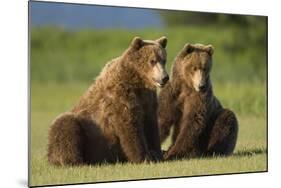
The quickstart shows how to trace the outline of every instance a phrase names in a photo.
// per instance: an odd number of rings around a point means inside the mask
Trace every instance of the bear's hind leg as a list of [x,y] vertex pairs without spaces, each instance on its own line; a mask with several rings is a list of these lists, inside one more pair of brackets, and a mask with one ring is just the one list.
[[211,131],[207,148],[207,155],[227,155],[232,154],[233,151],[235,147],[237,138],[238,130],[238,122],[236,117],[234,113],[228,109],[224,109],[218,116],[214,123],[214,125]]
[[47,156],[50,163],[56,165],[77,165],[83,163],[82,138],[82,134],[81,129],[76,118],[74,114],[70,113],[64,113],[55,120],[51,126],[49,131]]

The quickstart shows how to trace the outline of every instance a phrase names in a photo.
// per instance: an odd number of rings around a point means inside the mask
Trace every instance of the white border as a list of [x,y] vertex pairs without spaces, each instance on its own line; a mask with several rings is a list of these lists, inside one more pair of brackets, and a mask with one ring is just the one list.
[[[255,1],[251,0],[229,0],[225,1],[203,0],[114,0],[70,0],[66,2],[86,3],[123,6],[156,8],[199,11],[236,13],[243,14],[268,15],[269,19],[269,94],[269,173],[202,177],[144,181],[81,185],[76,187],[108,187],[112,186],[117,187],[143,187],[148,185],[155,187],[226,187],[267,187],[273,185],[280,185],[280,142],[281,133],[280,126],[280,99],[281,95],[280,64],[279,48],[281,31],[280,28],[280,6],[278,1],[264,0]],[[0,111],[1,123],[0,140],[1,147],[0,159],[1,165],[0,167],[1,187],[26,187],[27,179],[27,69],[27,0],[15,1],[10,0],[1,2],[0,11],[1,35],[0,46],[1,44],[0,59]]]
[[[225,2],[210,0],[201,0],[199,3],[198,0],[178,0],[174,1],[168,0],[137,0],[139,1],[131,0],[75,0],[55,0],[55,2],[63,2],[76,3],[91,4],[110,5],[121,6],[132,7],[155,8],[165,9],[184,10],[196,11],[215,12],[226,13],[247,14],[251,14],[266,15],[266,11],[262,2],[263,1],[255,1],[253,6],[253,2],[245,2],[245,0],[228,0],[227,3]],[[240,4],[241,6],[236,6]]]

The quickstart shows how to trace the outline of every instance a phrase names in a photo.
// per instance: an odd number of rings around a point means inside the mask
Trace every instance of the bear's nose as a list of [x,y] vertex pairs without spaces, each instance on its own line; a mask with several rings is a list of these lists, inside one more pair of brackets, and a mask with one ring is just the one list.
[[169,76],[167,74],[162,80],[162,81],[164,84],[169,80]]
[[205,84],[201,84],[200,86],[199,84],[199,89],[201,90],[205,90],[206,86]]

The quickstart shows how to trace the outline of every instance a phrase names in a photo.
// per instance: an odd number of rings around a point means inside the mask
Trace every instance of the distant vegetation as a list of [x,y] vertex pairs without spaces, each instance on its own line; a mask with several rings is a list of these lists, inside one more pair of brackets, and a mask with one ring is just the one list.
[[[167,28],[161,29],[125,30],[94,30],[69,31],[61,28],[48,27],[38,28],[32,28],[31,33],[31,81],[50,82],[54,81],[59,82],[88,81],[93,79],[99,72],[106,62],[119,55],[126,49],[134,36],[140,36],[145,39],[154,39],[165,34],[168,38],[168,45],[167,49],[168,53],[168,70],[177,53],[183,46],[186,42],[195,43],[211,44],[215,47],[214,62],[215,62],[213,75],[214,79],[222,81],[240,81],[247,82],[256,80],[265,81],[266,61],[266,23],[264,18],[259,19],[259,21],[253,21],[254,24],[238,24],[235,22],[220,21],[215,24],[203,24],[202,21],[197,24],[184,25],[180,24],[174,25],[169,23]],[[218,17],[217,20],[228,20],[229,18]],[[250,18],[247,22],[252,23]]]
[[233,14],[228,14],[206,13],[197,12],[185,11],[174,11],[161,10],[159,13],[165,21],[166,25],[170,26],[189,25],[205,25],[203,26],[210,25],[226,25],[224,26],[233,25],[239,27],[253,27],[251,26],[260,27],[264,27],[266,23],[266,17],[262,16],[241,15]]

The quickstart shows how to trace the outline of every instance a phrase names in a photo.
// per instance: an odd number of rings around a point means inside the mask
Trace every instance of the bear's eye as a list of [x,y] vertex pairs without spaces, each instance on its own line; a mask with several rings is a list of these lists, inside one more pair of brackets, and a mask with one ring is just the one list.
[[193,67],[193,71],[197,71],[197,67]]
[[150,60],[150,64],[155,65],[156,63],[156,61],[154,60]]

